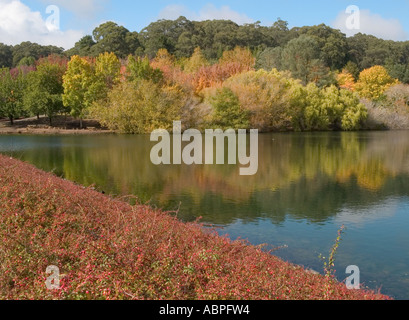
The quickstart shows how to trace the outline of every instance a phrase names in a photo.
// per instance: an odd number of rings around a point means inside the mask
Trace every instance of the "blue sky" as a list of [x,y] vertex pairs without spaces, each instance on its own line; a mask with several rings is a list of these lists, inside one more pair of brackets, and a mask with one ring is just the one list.
[[[183,15],[192,20],[215,19],[231,19],[240,24],[250,22],[260,21],[264,25],[271,25],[278,17],[289,22],[290,27],[319,24],[323,23],[340,29],[348,35],[352,35],[351,31],[345,30],[345,21],[347,17],[345,11],[348,6],[355,5],[359,7],[361,16],[361,32],[372,34],[383,38],[397,40],[409,40],[409,0],[383,1],[355,0],[316,0],[307,2],[298,0],[219,0],[199,1],[171,0],[147,0],[141,1],[119,0],[0,0],[0,43],[16,44],[12,42],[32,41],[69,47],[82,36],[91,33],[94,28],[103,22],[114,21],[132,31],[139,31],[151,22],[161,18],[173,19]],[[50,5],[56,5],[59,9],[59,30],[51,30],[44,27],[47,19],[51,15],[46,13],[46,8]]]

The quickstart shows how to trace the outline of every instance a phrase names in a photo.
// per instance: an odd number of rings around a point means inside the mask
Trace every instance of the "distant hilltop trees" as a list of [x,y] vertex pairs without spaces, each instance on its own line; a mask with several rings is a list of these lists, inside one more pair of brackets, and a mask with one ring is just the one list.
[[[97,27],[92,33],[79,40],[72,49],[66,50],[53,46],[42,46],[36,43],[24,42],[15,46],[10,46],[0,43],[0,67],[12,68],[23,65],[31,66],[40,58],[55,54],[70,57],[75,55],[91,57],[96,57],[105,52],[112,52],[122,60],[132,55],[154,59],[159,49],[165,49],[178,59],[191,57],[196,48],[200,48],[206,60],[212,63],[217,62],[225,51],[233,50],[236,46],[248,48],[256,58],[256,68],[263,69],[291,70],[296,76],[303,73],[302,66],[306,60],[319,73],[325,73],[327,68],[331,71],[340,71],[346,68],[356,81],[361,71],[377,65],[384,66],[390,75],[403,83],[409,83],[409,41],[399,42],[379,39],[373,36],[360,34],[348,38],[340,31],[324,25],[289,28],[287,22],[279,19],[270,27],[263,26],[258,22],[250,24],[239,25],[229,20],[190,21],[183,16],[175,20],[161,20],[154,22],[139,32],[131,31],[113,22],[107,22]],[[304,78],[305,83],[312,80],[308,78]]]

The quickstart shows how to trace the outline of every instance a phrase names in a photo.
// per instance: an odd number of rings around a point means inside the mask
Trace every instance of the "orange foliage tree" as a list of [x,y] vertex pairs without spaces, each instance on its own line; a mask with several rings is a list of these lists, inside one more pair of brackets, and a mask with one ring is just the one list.
[[342,72],[337,75],[337,80],[338,84],[341,89],[346,89],[351,91],[355,91],[356,89],[356,83],[354,78],[352,74],[346,70],[344,69]]
[[168,52],[167,49],[159,49],[155,58],[151,62],[151,66],[152,68],[161,70],[163,74],[164,78],[168,85],[177,84],[187,89],[192,89],[193,75],[183,72],[180,66],[177,65],[175,57]]
[[250,51],[250,50],[243,48],[237,47],[233,50],[224,52],[222,57],[217,64],[210,66],[206,66],[199,69],[194,78],[194,86],[197,93],[206,88],[215,87],[221,87],[224,81],[237,74],[254,70],[256,60]]

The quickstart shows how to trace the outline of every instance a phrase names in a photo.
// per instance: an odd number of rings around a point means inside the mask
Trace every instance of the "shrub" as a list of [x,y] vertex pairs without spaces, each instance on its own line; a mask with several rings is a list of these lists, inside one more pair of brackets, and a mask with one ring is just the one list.
[[291,84],[284,74],[275,70],[268,72],[263,70],[246,72],[233,76],[226,81],[223,86],[230,89],[238,96],[242,109],[248,112],[250,116],[250,124],[252,128],[257,128],[262,131],[285,130],[291,126],[291,119],[289,115],[289,89]]
[[249,128],[248,111],[242,109],[240,105],[240,101],[233,91],[227,88],[221,88],[223,89],[218,89],[214,97],[211,98],[211,103],[213,107],[213,111],[211,125],[212,125],[219,129],[245,129]]
[[339,89],[334,86],[331,86],[324,89],[319,89],[315,84],[309,84],[305,89],[304,98],[302,98],[302,89],[300,95],[296,98],[305,105],[302,123],[304,124],[304,130],[354,130],[361,129],[363,123],[367,116],[367,111],[364,105],[360,103],[359,98],[351,91],[343,89]]
[[188,101],[187,96],[178,85],[163,87],[151,81],[145,80],[141,80],[136,82],[125,82],[121,83],[108,93],[107,101],[101,100],[95,103],[90,111],[92,115],[111,130],[118,130],[123,133],[139,134],[144,133],[149,133],[156,129],[161,129],[170,130],[173,126],[173,121],[180,120],[187,113]]

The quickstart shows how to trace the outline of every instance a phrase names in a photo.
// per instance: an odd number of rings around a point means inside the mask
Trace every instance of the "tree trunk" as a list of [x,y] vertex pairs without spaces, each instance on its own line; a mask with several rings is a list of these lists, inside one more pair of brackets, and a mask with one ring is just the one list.
[[80,120],[80,129],[83,129],[83,121],[81,117]]
[[13,116],[9,116],[9,119],[12,126],[14,125],[14,117]]
[[37,114],[37,120],[40,120],[40,116],[41,115]]

